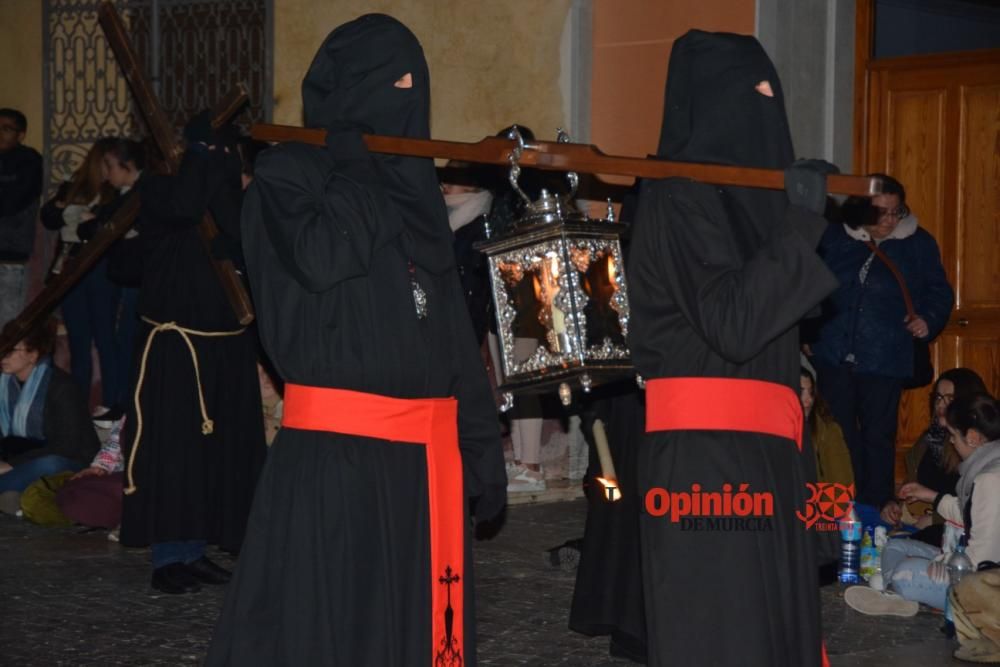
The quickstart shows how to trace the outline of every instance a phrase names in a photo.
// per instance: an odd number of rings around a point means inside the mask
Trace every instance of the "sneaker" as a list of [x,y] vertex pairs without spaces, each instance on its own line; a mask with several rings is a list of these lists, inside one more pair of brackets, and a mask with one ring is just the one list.
[[880,616],[887,615],[907,617],[915,616],[919,610],[919,604],[914,601],[907,600],[894,593],[878,591],[866,586],[850,586],[844,593],[845,602],[853,609],[865,615]]
[[92,421],[96,427],[102,429],[110,429],[116,421],[122,418],[124,411],[118,407],[112,407],[108,408],[100,406],[93,412]]
[[20,500],[21,492],[14,490],[11,490],[0,493],[0,512],[16,516],[20,511]]
[[545,490],[546,484],[542,472],[531,470],[520,465],[516,470],[514,475],[508,474],[508,484],[507,489],[508,493],[515,492],[536,492]]
[[1000,664],[1000,649],[997,644],[990,640],[985,638],[979,638],[975,639],[963,639],[960,646],[953,654],[955,658],[968,662],[992,664]]
[[883,578],[881,573],[875,573],[871,575],[868,583],[871,588],[877,591],[884,591],[885,589]]

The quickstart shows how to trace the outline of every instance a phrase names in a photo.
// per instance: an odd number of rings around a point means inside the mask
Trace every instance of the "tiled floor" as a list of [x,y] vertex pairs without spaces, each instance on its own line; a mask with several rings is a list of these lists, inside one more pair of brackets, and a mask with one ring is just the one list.
[[[98,532],[81,534],[78,529],[45,529],[0,515],[0,665],[175,665],[200,663],[221,602],[222,591],[214,588],[189,596],[156,596],[148,586],[148,552],[123,549]],[[550,568],[543,557],[545,549],[581,534],[586,506],[582,500],[511,507],[505,527],[494,539],[476,543],[480,665],[527,665],[618,666],[632,664],[608,658],[606,638],[589,639],[567,630],[567,613],[574,583],[574,573]],[[863,617],[844,606],[836,586],[822,589],[825,633],[833,667],[919,667],[964,664],[950,659],[950,645],[939,634],[940,617],[925,612],[912,619]]]

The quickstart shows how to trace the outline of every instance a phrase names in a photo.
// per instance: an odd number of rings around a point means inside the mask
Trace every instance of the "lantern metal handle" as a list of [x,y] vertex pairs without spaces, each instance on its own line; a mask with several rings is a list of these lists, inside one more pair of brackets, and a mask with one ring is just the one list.
[[518,194],[528,207],[532,206],[532,201],[520,187],[518,182],[521,171],[519,162],[524,150],[536,147],[526,143],[517,126],[513,124],[507,134],[507,137],[515,141],[515,145],[508,159],[511,166],[508,179],[513,190]]
[[[567,172],[566,177],[570,185],[570,191],[566,197],[570,201],[574,200],[578,189],[579,181],[579,175],[575,172]],[[557,143],[571,143],[570,135],[562,128],[557,128]]]

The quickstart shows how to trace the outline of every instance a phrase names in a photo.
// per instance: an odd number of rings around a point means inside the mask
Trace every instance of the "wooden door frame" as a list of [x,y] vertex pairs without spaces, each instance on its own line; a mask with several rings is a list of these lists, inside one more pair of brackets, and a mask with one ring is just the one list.
[[873,57],[875,21],[875,0],[855,0],[855,33],[853,133],[853,173],[866,173],[870,171],[868,128],[870,124],[869,107],[871,95],[871,70],[912,67],[919,68],[934,65],[946,66],[950,65],[973,64],[995,58],[1000,49],[987,49],[912,55],[878,59]]
[[867,173],[867,143],[869,80],[869,64],[872,59],[874,40],[875,0],[856,0],[855,19],[854,95],[853,152],[853,173]]

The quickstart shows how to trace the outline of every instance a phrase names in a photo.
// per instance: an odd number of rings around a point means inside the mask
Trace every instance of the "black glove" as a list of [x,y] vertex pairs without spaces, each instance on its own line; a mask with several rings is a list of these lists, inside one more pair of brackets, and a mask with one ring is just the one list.
[[362,135],[372,130],[358,124],[343,122],[337,122],[326,127],[327,132],[326,143],[328,150],[334,159],[338,161],[368,161],[370,156]]
[[184,128],[183,133],[184,137],[189,144],[196,143],[213,144],[213,129],[211,125],[211,110],[205,109],[194,116],[188,121]]
[[184,137],[189,145],[201,144],[234,150],[240,137],[239,129],[230,123],[224,124],[218,128],[213,128],[211,124],[211,111],[206,109],[193,116],[184,127]]
[[791,204],[802,207],[821,215],[825,212],[827,192],[826,179],[827,174],[836,174],[840,172],[836,166],[826,161],[815,159],[796,160],[791,166],[785,169],[784,176],[785,189]]
[[100,222],[100,218],[95,218],[78,224],[76,231],[77,236],[81,241],[86,242],[90,241],[96,234],[99,229]]
[[484,491],[479,497],[474,500],[472,510],[477,522],[488,522],[500,515],[507,503],[507,496],[506,483],[501,484],[493,484],[487,485]]

